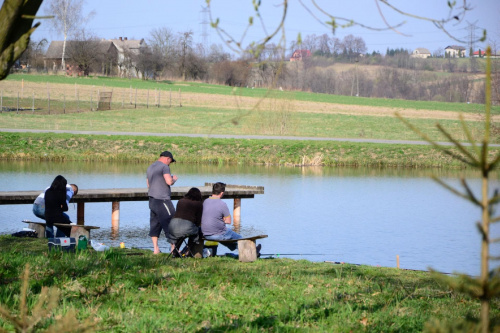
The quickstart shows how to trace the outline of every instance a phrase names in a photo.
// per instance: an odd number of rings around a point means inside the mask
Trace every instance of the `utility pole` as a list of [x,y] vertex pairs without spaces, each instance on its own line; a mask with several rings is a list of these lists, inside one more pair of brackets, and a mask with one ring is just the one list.
[[200,23],[202,27],[202,34],[201,32],[202,40],[202,44],[205,50],[205,52],[208,52],[208,46],[209,40],[208,42],[209,36],[208,30],[209,20],[209,12],[208,7],[202,7],[201,14],[202,12],[202,19]]
[[478,29],[476,25],[476,22],[472,23],[468,22],[468,26],[467,29],[469,33],[468,34],[468,41],[469,52],[470,62],[470,68],[471,72],[476,72],[477,64],[476,65],[476,60],[473,54],[475,47],[475,43],[476,39],[475,34],[476,29]]

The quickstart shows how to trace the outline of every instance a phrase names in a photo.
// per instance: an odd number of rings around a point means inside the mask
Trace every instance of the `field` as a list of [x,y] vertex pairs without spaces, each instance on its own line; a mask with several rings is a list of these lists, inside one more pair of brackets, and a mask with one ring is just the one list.
[[[0,128],[124,132],[266,135],[280,136],[352,138],[400,140],[419,140],[420,138],[393,116],[398,112],[436,140],[444,140],[434,126],[438,120],[461,141],[465,140],[458,117],[460,111],[470,128],[474,137],[479,138],[482,134],[483,105],[360,98],[299,92],[271,91],[260,89],[236,88],[199,83],[153,82],[112,78],[69,78],[57,76],[12,75],[0,83],[2,94],[2,105],[10,111],[0,113]],[[113,90],[112,111],[96,111],[99,92]],[[492,108],[495,124],[500,118],[500,106]],[[494,135],[492,140],[499,143],[499,138]]]

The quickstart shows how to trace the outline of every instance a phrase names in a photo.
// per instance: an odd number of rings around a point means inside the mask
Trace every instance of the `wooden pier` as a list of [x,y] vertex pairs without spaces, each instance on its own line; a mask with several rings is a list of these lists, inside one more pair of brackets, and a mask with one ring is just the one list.
[[[102,202],[111,202],[111,217],[112,227],[118,229],[120,213],[120,202],[125,201],[149,201],[147,188],[123,188],[101,189],[86,189],[80,188],[77,195],[72,198],[70,202],[77,202],[77,225],[85,225],[85,203]],[[241,199],[248,198],[253,198],[257,194],[264,194],[264,186],[258,186],[232,185],[226,185],[226,189],[223,199],[234,199],[233,218],[235,227],[239,227],[241,212]],[[37,190],[35,191],[0,191],[0,205],[27,204],[33,204],[35,199],[44,190]],[[175,186],[171,188],[171,200],[179,200],[184,196],[192,186],[182,187]],[[205,183],[205,186],[194,186],[201,190],[203,198],[210,197],[212,190],[212,183]]]

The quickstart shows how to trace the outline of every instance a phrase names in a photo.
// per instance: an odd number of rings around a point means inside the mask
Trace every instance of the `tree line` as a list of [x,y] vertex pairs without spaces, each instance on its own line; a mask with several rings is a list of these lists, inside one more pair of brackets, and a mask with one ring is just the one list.
[[[377,52],[367,53],[366,42],[360,37],[348,35],[341,39],[324,34],[320,36],[308,35],[303,40],[290,42],[287,50],[271,43],[257,51],[249,49],[237,57],[225,51],[222,45],[213,44],[208,47],[194,43],[192,31],[177,33],[166,27],[152,30],[139,50],[124,50],[122,58],[115,53],[110,53],[103,45],[103,40],[80,29],[67,43],[66,57],[68,62],[77,66],[79,74],[130,77],[141,77],[145,80],[196,80],[209,83],[243,87],[257,87],[276,88],[352,96],[457,102],[484,103],[484,84],[470,75],[471,65],[466,59],[446,58],[437,56],[426,59],[413,58],[409,49],[387,49],[385,56]],[[31,42],[19,61],[31,70],[48,71],[43,52],[49,43],[45,40]],[[297,62],[288,61],[294,50],[310,50],[312,55]],[[351,66],[336,66],[336,64],[350,64]],[[449,72],[444,77],[440,72]]]

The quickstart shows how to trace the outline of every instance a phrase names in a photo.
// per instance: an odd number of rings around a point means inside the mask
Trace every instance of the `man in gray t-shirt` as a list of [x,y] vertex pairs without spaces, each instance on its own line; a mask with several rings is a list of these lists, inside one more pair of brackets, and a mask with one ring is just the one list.
[[147,170],[147,180],[150,214],[150,231],[149,235],[152,239],[155,254],[161,252],[158,246],[158,239],[162,229],[168,239],[168,225],[170,221],[175,213],[175,209],[171,201],[171,191],[170,186],[174,184],[178,178],[176,175],[171,175],[169,165],[175,161],[172,154],[168,151],[164,151],[160,155],[159,159],[149,166]]

